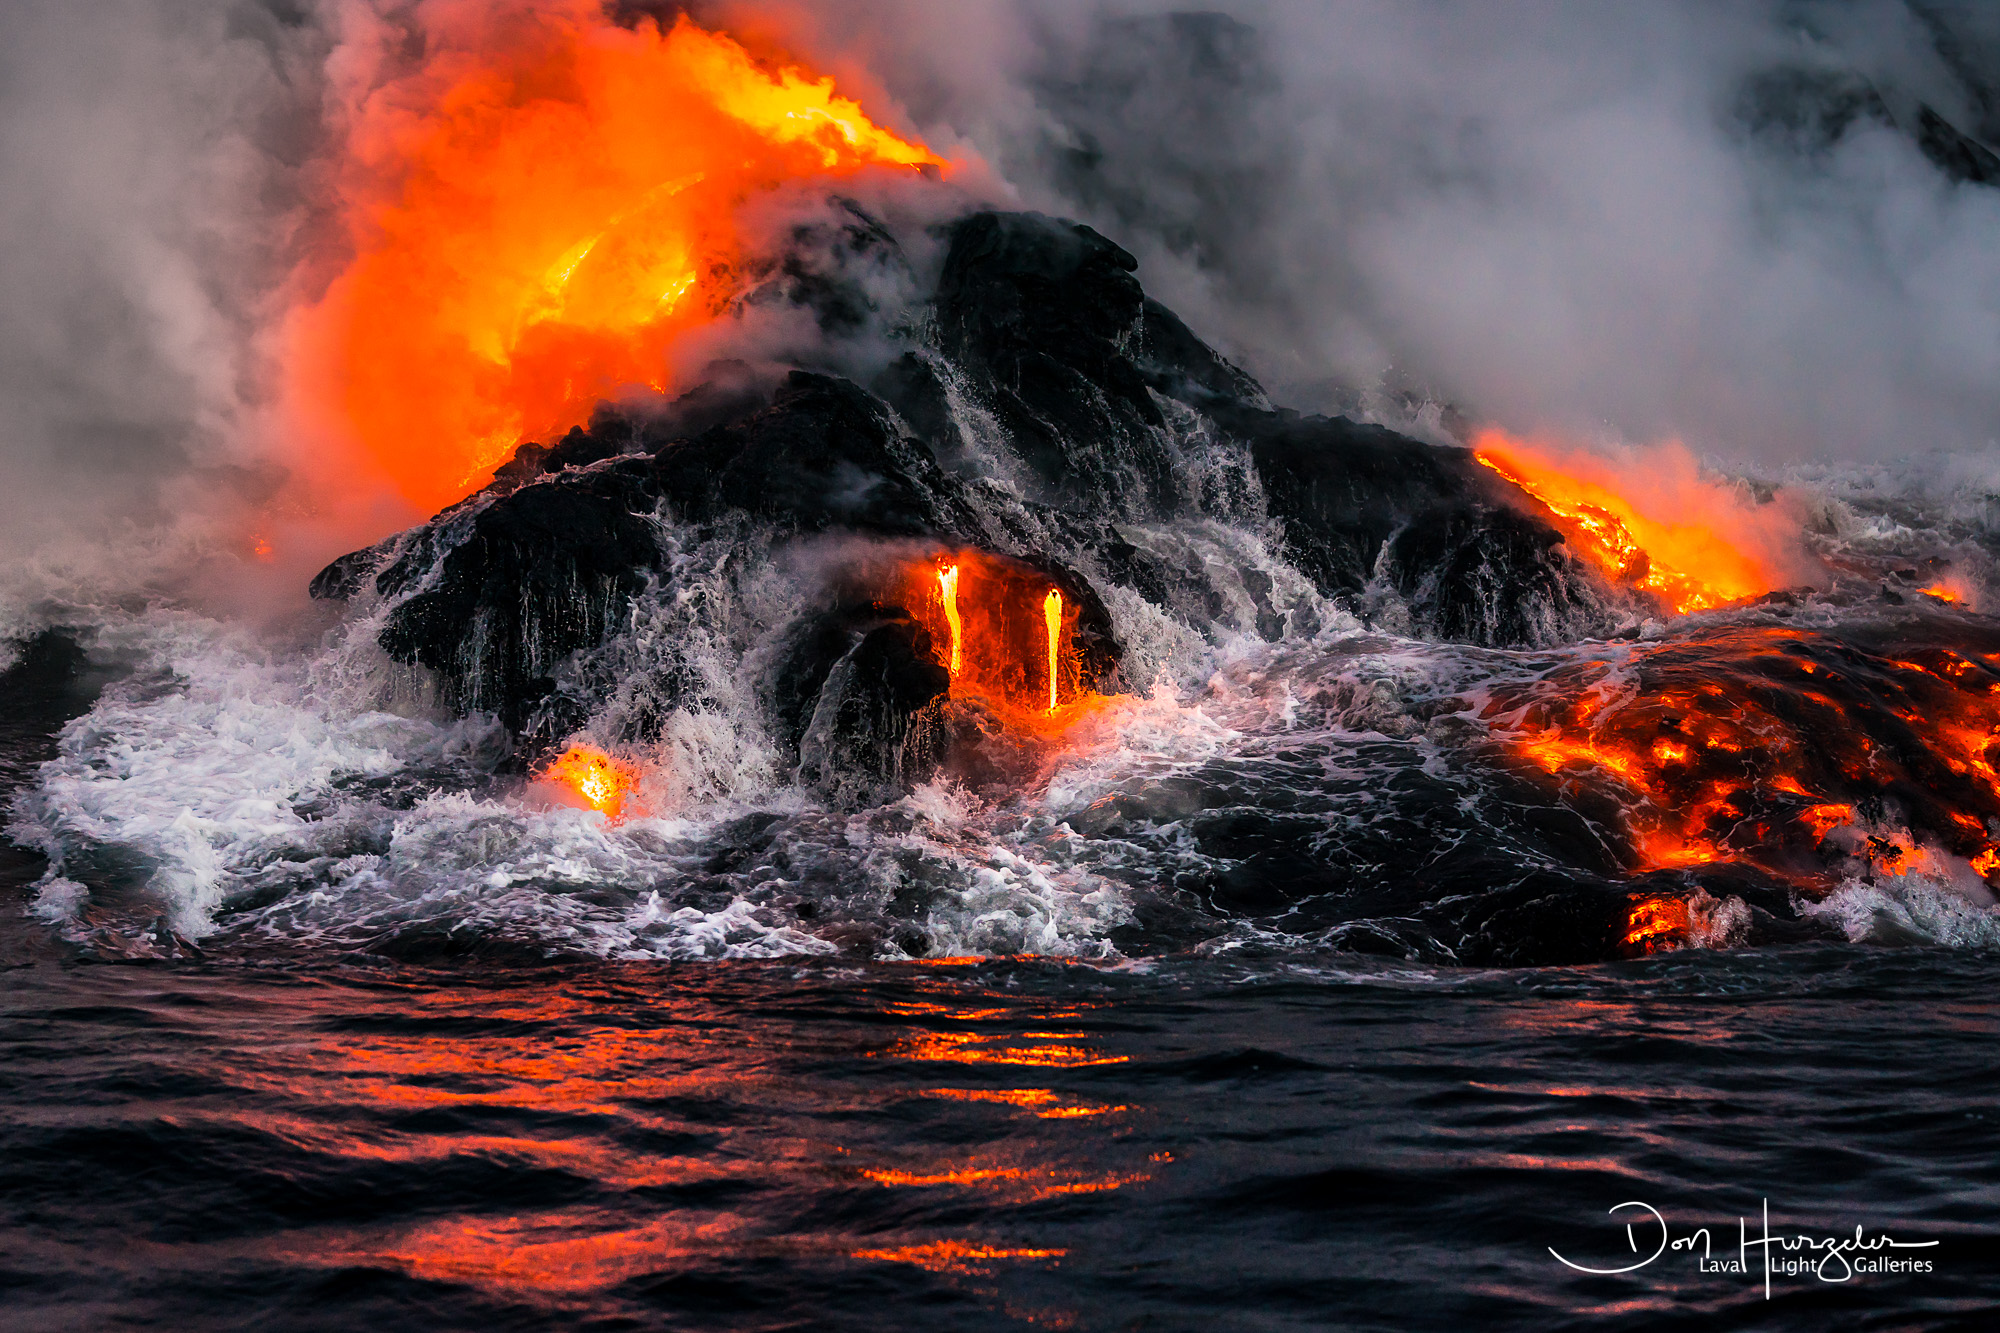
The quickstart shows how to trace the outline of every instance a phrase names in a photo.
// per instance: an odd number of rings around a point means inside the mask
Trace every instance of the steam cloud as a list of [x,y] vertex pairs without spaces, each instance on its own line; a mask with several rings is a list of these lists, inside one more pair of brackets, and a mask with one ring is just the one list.
[[1160,6],[989,1],[947,7],[858,1],[819,8],[815,55],[841,52],[881,75],[923,127],[965,132],[1034,206],[1084,216],[1140,255],[1148,287],[1264,377],[1280,400],[1334,407],[1367,387],[1432,394],[1513,428],[1648,441],[1678,436],[1700,451],[1759,458],[1884,457],[1989,446],[2000,431],[2000,162],[2000,13],[1968,2],[1485,4],[1472,0],[1229,3],[1200,16]]
[[[1990,448],[2000,430],[2000,96],[2000,15],[1965,0],[1493,6],[1473,0],[1222,3],[1198,16],[1151,4],[1037,0],[720,0],[688,6],[698,18],[783,44],[943,152],[962,144],[989,163],[1008,202],[1086,218],[1139,254],[1147,286],[1263,378],[1282,402],[1337,408],[1371,392],[1431,394],[1514,430],[1685,442],[1725,456],[1881,458]],[[331,263],[315,194],[334,138],[327,112],[367,77],[354,43],[414,9],[388,0],[14,0],[0,16],[0,398],[0,552],[12,566],[59,536],[176,525],[190,513],[251,512],[279,491],[289,445],[269,415],[268,331]],[[625,18],[680,6],[619,3]]]

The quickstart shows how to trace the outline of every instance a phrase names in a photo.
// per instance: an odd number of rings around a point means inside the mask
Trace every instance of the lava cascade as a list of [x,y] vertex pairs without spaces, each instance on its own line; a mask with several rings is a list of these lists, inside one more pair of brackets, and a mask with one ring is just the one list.
[[1701,479],[1691,455],[1677,445],[1654,451],[1643,464],[1627,472],[1594,455],[1558,450],[1486,428],[1474,440],[1477,460],[1544,505],[1573,548],[1615,582],[1648,594],[1676,613],[1699,611],[1758,596],[1784,584],[1797,558],[1789,552],[1789,525],[1777,512],[1747,505],[1732,489]]
[[951,671],[953,696],[977,698],[1021,724],[1061,718],[1067,711],[1095,696],[1084,686],[1084,672],[1073,642],[1077,611],[1057,589],[1010,564],[964,550],[907,573],[904,596],[931,635],[941,663]]
[[595,404],[633,386],[672,388],[674,339],[723,310],[740,287],[746,258],[737,215],[745,200],[793,181],[837,181],[871,169],[906,172],[942,167],[935,153],[876,125],[858,104],[797,67],[762,65],[732,37],[700,28],[683,15],[664,29],[647,20],[630,29],[608,22],[597,4],[576,0],[522,17],[455,11],[457,27],[428,33],[423,67],[356,99],[337,185],[355,256],[318,302],[293,316],[286,344],[293,410],[322,437],[347,442],[413,504],[433,507],[458,499],[525,439],[581,425]]

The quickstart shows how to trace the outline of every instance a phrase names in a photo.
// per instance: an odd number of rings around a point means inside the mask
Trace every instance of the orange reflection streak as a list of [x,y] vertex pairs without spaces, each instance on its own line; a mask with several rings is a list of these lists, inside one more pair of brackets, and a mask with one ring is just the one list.
[[997,1090],[954,1088],[933,1088],[924,1090],[924,1096],[952,1100],[994,1102],[1023,1107],[1049,1104],[1060,1100],[1052,1089],[1013,1089]]
[[924,1089],[924,1096],[951,1100],[993,1102],[1024,1108],[1043,1107],[1033,1113],[1040,1119],[1077,1119],[1124,1112],[1131,1109],[1128,1105],[1089,1104],[1062,1105],[1055,1091],[1047,1089],[995,1090],[946,1088]]
[[721,1250],[744,1226],[734,1219],[695,1226],[670,1218],[634,1227],[603,1230],[603,1221],[585,1214],[554,1213],[491,1220],[456,1219],[413,1229],[391,1243],[342,1251],[338,1245],[307,1257],[322,1263],[389,1265],[427,1281],[460,1283],[509,1291],[583,1293],[607,1289],[630,1279],[671,1267],[676,1258]]
[[676,338],[727,309],[745,281],[744,204],[792,181],[845,179],[867,170],[905,173],[944,166],[932,151],[878,126],[858,104],[796,66],[760,64],[738,41],[680,17],[664,29],[648,19],[628,28],[608,21],[598,0],[552,0],[525,16],[506,7],[432,6],[416,19],[425,59],[409,73],[352,92],[336,189],[355,255],[316,304],[297,313],[286,332],[289,403],[302,422],[323,436],[346,441],[412,503],[430,510],[460,497],[527,437],[543,438],[584,422],[594,404],[628,387],[670,388],[677,378],[671,355]]
[[854,1250],[850,1256],[859,1259],[912,1264],[934,1272],[972,1273],[987,1271],[993,1261],[1054,1260],[1066,1256],[1069,1250],[1062,1248],[1019,1248],[999,1247],[962,1241],[940,1241],[926,1244],[889,1248]]
[[966,1185],[995,1180],[1019,1180],[1029,1174],[1018,1168],[997,1168],[964,1168],[934,1173],[925,1173],[890,1170],[862,1169],[861,1174],[866,1178],[880,1184],[900,1186]]
[[974,1187],[999,1190],[1003,1195],[1031,1200],[1111,1191],[1150,1180],[1150,1172],[1130,1172],[1088,1175],[1081,1171],[1044,1165],[1016,1166],[961,1165],[929,1170],[912,1170],[888,1168],[863,1168],[859,1175],[875,1183],[894,1188]]
[[976,1033],[931,1032],[901,1040],[884,1053],[890,1058],[972,1064],[996,1064],[1058,1068],[1073,1068],[1127,1063],[1131,1057],[1106,1055],[1089,1048],[1048,1042],[1030,1045],[1012,1044],[1024,1037],[1041,1038],[1079,1037],[1083,1033],[1039,1033],[989,1035]]
[[1677,613],[1708,609],[1759,595],[1784,583],[1786,572],[1799,563],[1797,535],[1776,511],[1750,506],[1730,488],[1702,479],[1691,455],[1677,444],[1656,450],[1627,474],[1597,456],[1512,438],[1495,429],[1484,429],[1474,439],[1477,460],[1547,507],[1572,548],[1614,582],[1651,594]]

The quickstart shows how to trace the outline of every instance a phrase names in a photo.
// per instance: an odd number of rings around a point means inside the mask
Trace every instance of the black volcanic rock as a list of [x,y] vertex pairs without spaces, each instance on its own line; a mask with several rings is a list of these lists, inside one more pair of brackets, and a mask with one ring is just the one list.
[[1329,595],[1355,597],[1381,578],[1400,595],[1417,627],[1429,636],[1490,645],[1546,645],[1609,628],[1613,619],[1604,586],[1562,546],[1561,533],[1514,505],[1522,500],[1510,485],[1477,463],[1470,450],[1427,445],[1378,426],[1331,418],[1239,411],[1223,417],[1227,425],[1248,437],[1271,515],[1281,521],[1293,560]]
[[[1398,599],[1414,632],[1484,643],[1547,643],[1604,619],[1599,590],[1528,504],[1461,450],[1437,448],[1378,427],[1271,411],[1259,387],[1140,289],[1132,256],[1090,228],[1031,214],[976,213],[952,225],[931,312],[936,345],[892,360],[867,388],[831,374],[797,369],[780,378],[736,362],[712,365],[700,387],[670,403],[606,406],[553,444],[526,444],[486,490],[407,534],[333,562],[312,583],[315,597],[350,598],[370,587],[391,602],[380,642],[395,659],[429,668],[452,709],[494,711],[533,750],[596,707],[556,680],[573,655],[605,643],[646,590],[674,577],[660,523],[771,545],[823,533],[935,542],[1017,561],[1076,607],[1075,644],[1090,685],[1115,683],[1121,654],[1102,595],[1074,566],[1107,575],[1200,630],[1226,610],[1210,570],[1127,539],[1121,523],[1277,519],[1291,558],[1325,593],[1367,615],[1383,597]],[[817,666],[770,685],[787,743],[801,747],[839,662],[845,684],[818,763],[851,762],[885,782],[903,750],[871,748],[852,729],[931,702],[913,638],[885,623],[866,654],[849,628],[804,630]],[[891,237],[857,216],[806,234],[759,281],[757,300],[800,303],[833,332],[875,320],[869,282],[910,274]],[[1015,465],[1030,494],[997,487],[973,453],[954,394],[968,394],[989,412]],[[1263,571],[1234,570],[1267,638],[1288,632]],[[1183,447],[1213,451],[1193,481]],[[1317,628],[1294,614],[1291,632]]]
[[1917,144],[1929,160],[1954,181],[1985,185],[2000,185],[2000,156],[1956,128],[1930,106],[1919,106],[1917,118]]
[[1032,214],[979,213],[954,225],[935,301],[940,349],[974,381],[1020,457],[1044,485],[1046,499],[1127,513],[1163,513],[1171,508],[1171,463],[1164,436],[1165,422],[1125,344],[1140,327],[1146,307],[1133,256],[1088,227]]
[[793,531],[818,532],[837,527],[896,536],[972,535],[979,527],[956,479],[943,471],[922,441],[900,436],[882,400],[844,379],[796,371],[783,384],[769,408],[659,450],[654,473],[673,510],[685,520],[704,523],[734,512],[772,520]]
[[858,779],[865,795],[892,792],[929,777],[942,759],[948,737],[936,706],[947,697],[951,682],[928,632],[902,609],[876,605],[861,612],[832,616],[810,627],[788,663],[779,697],[812,707],[793,707],[787,721],[795,731],[801,782],[836,792]]
[[394,607],[380,636],[384,649],[398,660],[422,664],[436,673],[448,703],[458,711],[491,710],[511,729],[520,730],[534,705],[552,688],[551,673],[574,651],[601,642],[661,562],[656,530],[645,516],[658,490],[644,463],[629,460],[569,475],[564,483],[522,487],[482,508],[470,520],[469,532],[444,554],[434,573],[424,568],[421,546],[384,571],[376,582],[389,588],[419,587]]

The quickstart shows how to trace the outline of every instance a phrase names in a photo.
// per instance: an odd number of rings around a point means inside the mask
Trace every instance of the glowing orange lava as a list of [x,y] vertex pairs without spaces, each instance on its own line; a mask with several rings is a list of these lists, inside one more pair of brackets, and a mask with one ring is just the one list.
[[1673,896],[1659,895],[1640,900],[1631,908],[1623,944],[1626,953],[1635,955],[1652,953],[1673,945],[1686,936],[1691,924],[1689,909],[1685,901]]
[[1561,784],[1620,805],[1630,869],[1648,871],[1734,862],[1755,865],[1808,889],[1825,888],[1854,873],[1944,872],[1942,857],[1958,858],[1981,876],[2000,870],[2000,739],[2000,654],[1967,655],[1957,647],[1912,647],[1905,657],[1883,657],[1794,628],[1742,625],[1708,630],[1685,641],[1633,646],[1495,691],[1483,712],[1514,752]]
[[949,647],[948,670],[955,679],[961,672],[963,667],[963,623],[958,609],[957,596],[959,567],[954,564],[938,572],[940,599],[949,630]]
[[1052,589],[1044,599],[1043,610],[1047,642],[1048,710],[1052,715],[1059,710],[1060,652],[1062,633],[1062,598],[1060,592]]
[[891,603],[908,608],[929,632],[938,661],[950,672],[953,699],[978,702],[1005,722],[1010,733],[1048,738],[1062,733],[1104,699],[1091,688],[1092,675],[1077,647],[1079,605],[1029,562],[966,548],[899,568],[894,586],[877,593]]
[[528,10],[438,5],[419,12],[424,62],[414,71],[352,91],[338,189],[354,255],[316,304],[294,316],[286,346],[291,402],[304,422],[372,462],[409,501],[430,508],[459,498],[526,438],[546,437],[585,420],[593,404],[632,386],[671,387],[674,338],[721,312],[742,287],[741,204],[788,182],[942,166],[931,150],[879,127],[858,104],[797,67],[760,63],[734,39],[679,18],[664,30],[647,19],[628,29],[607,21],[597,0],[560,0]]
[[1799,563],[1793,526],[1774,509],[1750,505],[1731,488],[1701,478],[1693,457],[1677,444],[1653,450],[1632,471],[1621,471],[1608,460],[1582,452],[1565,452],[1486,428],[1474,437],[1477,460],[1547,507],[1572,548],[1614,581],[1655,596],[1676,614],[1702,610],[1753,597],[1783,585]]
[[575,743],[537,775],[540,780],[556,784],[571,790],[592,809],[604,813],[615,822],[621,818],[627,803],[637,786],[638,774],[632,767],[591,746]]

